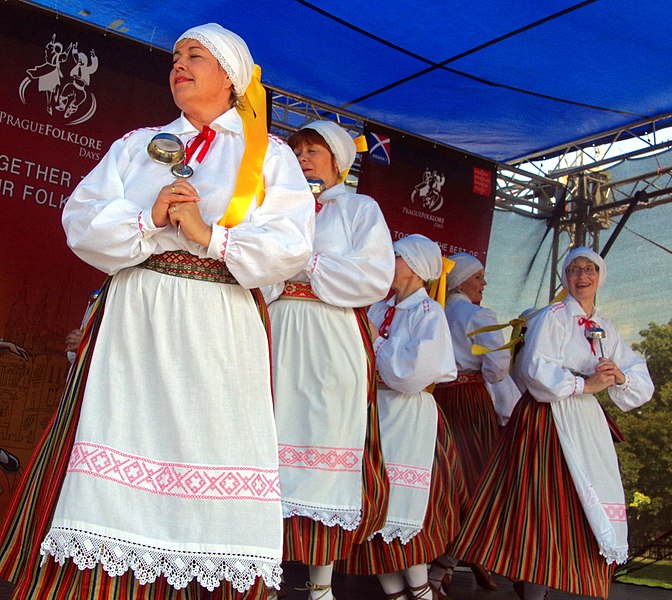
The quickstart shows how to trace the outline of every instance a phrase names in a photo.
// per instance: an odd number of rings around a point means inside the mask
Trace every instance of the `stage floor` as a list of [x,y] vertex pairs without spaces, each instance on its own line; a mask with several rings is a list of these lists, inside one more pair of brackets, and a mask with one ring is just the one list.
[[[499,589],[495,591],[486,591],[478,587],[470,571],[460,568],[455,574],[450,592],[450,600],[520,600],[511,587],[511,582],[504,578],[495,576]],[[334,594],[338,600],[384,600],[385,597],[375,577],[347,577],[336,573],[334,579]],[[672,600],[672,590],[668,590],[623,584],[612,584],[609,600]],[[307,570],[303,565],[289,564],[284,567],[289,594],[287,600],[307,600],[309,594],[304,590],[295,590],[303,585],[307,577]],[[581,600],[588,597],[577,596],[558,592],[551,592],[547,600]],[[12,586],[0,579],[0,600],[10,600]]]

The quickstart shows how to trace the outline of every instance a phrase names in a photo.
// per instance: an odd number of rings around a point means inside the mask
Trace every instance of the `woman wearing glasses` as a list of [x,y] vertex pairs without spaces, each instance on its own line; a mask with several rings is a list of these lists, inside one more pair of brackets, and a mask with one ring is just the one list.
[[581,247],[571,250],[563,264],[562,281],[568,293],[566,300],[549,306],[531,323],[522,352],[523,378],[528,390],[519,402],[504,433],[496,445],[453,552],[517,581],[513,588],[525,600],[544,600],[550,587],[571,593],[607,598],[614,565],[626,562],[628,549],[625,501],[617,460],[607,421],[594,394],[606,389],[612,401],[624,411],[635,409],[649,400],[654,389],[645,362],[623,342],[612,323],[596,312],[596,291],[606,280],[606,265],[603,259],[589,248]]

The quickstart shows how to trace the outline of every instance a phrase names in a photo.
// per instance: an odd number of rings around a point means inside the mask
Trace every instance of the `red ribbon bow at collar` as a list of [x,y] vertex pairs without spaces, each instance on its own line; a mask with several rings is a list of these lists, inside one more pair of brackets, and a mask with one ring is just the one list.
[[195,137],[187,143],[185,150],[185,164],[189,163],[193,155],[200,146],[202,148],[195,159],[200,163],[202,162],[210,147],[210,146],[216,135],[216,131],[208,126],[204,126],[201,132]]

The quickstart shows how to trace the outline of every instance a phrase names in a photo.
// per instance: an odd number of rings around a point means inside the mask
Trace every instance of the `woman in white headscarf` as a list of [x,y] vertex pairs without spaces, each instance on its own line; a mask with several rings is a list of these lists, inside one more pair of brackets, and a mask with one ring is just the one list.
[[391,486],[389,509],[385,523],[367,542],[353,547],[342,569],[351,574],[377,574],[387,598],[395,600],[445,598],[429,585],[427,563],[442,554],[459,529],[459,514],[466,497],[457,457],[442,415],[427,388],[436,382],[453,380],[457,375],[448,325],[441,305],[429,296],[426,285],[444,276],[444,263],[437,243],[419,234],[412,234],[395,242],[396,266],[392,288],[395,294],[387,300],[373,304],[368,313],[374,338],[378,376],[378,398],[382,445]]
[[[244,40],[213,23],[186,30],[174,46],[170,88],[182,116],[168,125],[137,130],[116,141],[99,164],[77,185],[62,214],[69,245],[80,258],[110,275],[92,311],[57,419],[41,448],[4,532],[2,577],[18,580],[15,597],[42,600],[46,598],[201,598],[205,588],[215,591],[208,598],[226,598],[249,589],[248,598],[264,597],[264,585],[279,586],[282,545],[282,522],[265,303],[257,288],[285,279],[304,265],[312,250],[314,201],[289,146],[267,135],[263,91]],[[169,154],[184,145],[182,161],[171,168]],[[47,564],[38,569],[40,543]]]
[[[487,284],[483,264],[475,257],[466,253],[459,253],[449,257],[455,264],[448,276],[445,312],[450,328],[458,374],[456,381],[437,385],[435,392],[436,401],[445,414],[457,447],[464,478],[470,496],[474,493],[492,448],[500,432],[499,424],[504,425],[521,393],[509,375],[510,355],[508,349],[478,354],[471,352],[474,345],[492,350],[505,344],[501,330],[481,331],[473,336],[468,334],[498,324],[494,310],[481,306],[484,288]],[[446,593],[449,588],[456,560],[447,556],[435,561],[430,574],[433,583],[443,581],[442,586]],[[488,571],[474,563],[471,567],[479,585],[485,589],[496,590],[496,585]]]
[[354,139],[335,123],[318,120],[292,135],[288,141],[307,180],[320,181],[323,189],[316,199],[316,227],[313,255],[287,279],[279,298],[269,305],[272,327],[275,412],[280,450],[280,479],[285,527],[284,559],[309,565],[309,598],[332,600],[331,583],[334,560],[345,557],[352,544],[365,539],[384,523],[388,487],[380,451],[373,360],[365,307],[387,296],[394,272],[394,255],[389,231],[378,204],[370,197],[347,191],[343,181],[357,154]]
[[596,252],[582,246],[570,251],[562,266],[562,282],[569,295],[565,301],[550,305],[530,323],[522,353],[522,374],[528,392],[523,396],[496,446],[453,551],[518,581],[514,586],[521,599],[538,600],[545,598],[549,587],[570,593],[607,598],[614,564],[627,561],[627,527],[625,502],[616,455],[606,417],[594,395],[606,389],[612,401],[625,412],[648,402],[654,389],[644,360],[624,344],[612,323],[597,312],[595,301],[597,290],[606,280],[606,263]]

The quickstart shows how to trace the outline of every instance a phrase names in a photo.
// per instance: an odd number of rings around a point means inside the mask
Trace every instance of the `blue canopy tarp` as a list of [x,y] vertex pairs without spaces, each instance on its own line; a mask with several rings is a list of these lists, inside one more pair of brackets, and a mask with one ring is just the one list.
[[199,0],[195,2],[139,0],[46,0],[32,3],[167,51],[186,28],[213,20],[241,35],[248,43],[256,62],[262,66],[264,84],[345,110],[360,117],[498,161],[508,161],[672,113],[672,41],[668,29],[672,23],[672,4],[667,0],[590,0],[576,3],[566,0],[475,0],[471,2],[432,0],[303,1],[299,0]]

